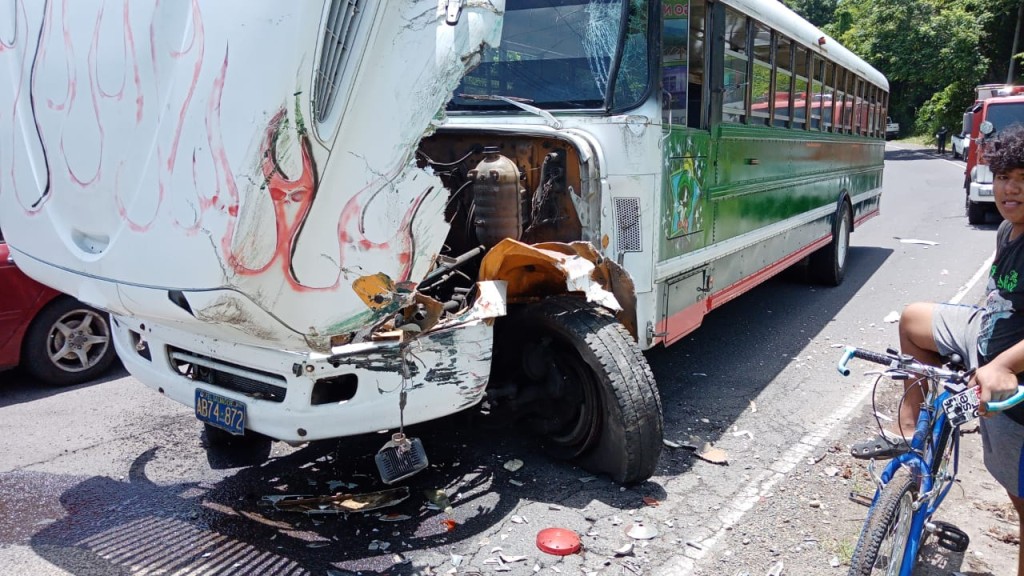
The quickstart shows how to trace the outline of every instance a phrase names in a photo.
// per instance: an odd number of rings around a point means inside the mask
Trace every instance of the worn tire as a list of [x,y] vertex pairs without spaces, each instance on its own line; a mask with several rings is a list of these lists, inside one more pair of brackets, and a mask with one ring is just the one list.
[[844,279],[849,248],[849,238],[852,227],[852,214],[848,202],[842,201],[836,213],[832,228],[832,239],[829,244],[812,253],[808,262],[810,275],[815,282],[831,286],[839,286]]
[[534,386],[557,389],[558,394],[546,396],[544,400],[555,413],[550,417],[544,435],[546,448],[558,457],[577,460],[587,470],[610,475],[617,482],[631,484],[646,481],[655,471],[663,442],[663,420],[659,395],[651,369],[635,341],[611,313],[596,305],[576,297],[556,296],[526,307],[513,316],[504,328],[518,337],[523,374],[533,374]]
[[900,571],[911,535],[911,525],[914,513],[912,504],[917,494],[918,486],[907,469],[903,468],[898,471],[884,488],[878,500],[870,510],[851,560],[850,576],[898,575]]
[[983,204],[971,201],[968,197],[966,201],[966,213],[969,224],[974,225],[984,224],[986,220],[987,210]]
[[21,364],[33,377],[52,386],[70,386],[96,379],[110,367],[116,357],[111,331],[110,320],[107,314],[67,296],[61,296],[48,304],[36,315],[27,331],[22,344]]

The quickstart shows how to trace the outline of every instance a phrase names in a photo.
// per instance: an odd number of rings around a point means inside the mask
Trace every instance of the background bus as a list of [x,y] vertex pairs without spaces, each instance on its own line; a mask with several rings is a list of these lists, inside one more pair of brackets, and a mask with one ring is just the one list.
[[[678,340],[699,326],[705,314],[805,257],[817,278],[834,285],[844,278],[849,231],[879,210],[887,84],[881,74],[774,0],[673,1],[617,0],[513,0],[438,8],[435,0],[305,3],[202,1],[186,3],[134,2],[120,19],[104,19],[101,0],[80,0],[67,10],[21,3],[13,43],[0,52],[0,64],[14,80],[1,96],[0,136],[16,146],[0,148],[0,219],[18,263],[32,276],[114,313],[117,351],[139,380],[195,410],[210,439],[271,438],[297,442],[391,429],[471,408],[486,398],[492,413],[507,413],[530,425],[553,452],[626,483],[653,475],[663,442],[659,394],[641,350]],[[422,445],[399,437],[382,448],[384,481],[396,481],[426,465]],[[90,79],[90,90],[74,90],[74,78]],[[310,41],[265,42],[281,35]],[[423,25],[405,25],[413,12]]]

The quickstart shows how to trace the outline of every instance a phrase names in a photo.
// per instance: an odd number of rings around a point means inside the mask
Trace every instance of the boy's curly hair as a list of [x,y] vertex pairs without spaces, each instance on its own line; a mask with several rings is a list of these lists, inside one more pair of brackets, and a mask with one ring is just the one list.
[[984,155],[989,167],[994,174],[1005,174],[1017,168],[1024,168],[1024,126],[1019,123],[1015,123],[1000,131],[994,141],[985,147]]

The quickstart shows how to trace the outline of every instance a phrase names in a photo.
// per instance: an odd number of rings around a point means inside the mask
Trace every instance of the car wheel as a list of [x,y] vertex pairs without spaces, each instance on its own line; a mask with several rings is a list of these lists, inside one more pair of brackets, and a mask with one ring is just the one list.
[[30,325],[22,346],[22,365],[31,375],[48,384],[58,386],[69,386],[95,379],[109,368],[115,357],[108,314],[68,297],[60,297],[42,309]]

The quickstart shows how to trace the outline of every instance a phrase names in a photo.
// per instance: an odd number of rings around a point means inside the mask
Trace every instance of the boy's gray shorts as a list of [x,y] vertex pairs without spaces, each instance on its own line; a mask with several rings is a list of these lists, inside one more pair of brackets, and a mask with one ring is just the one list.
[[[1024,497],[1024,427],[1001,412],[991,416],[980,419],[985,466],[996,480],[1012,495],[1018,497]],[[970,367],[978,367],[978,337],[984,315],[985,309],[973,306],[946,304],[936,304],[933,310],[932,331],[939,353],[945,356],[955,353],[960,355]]]

